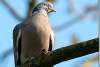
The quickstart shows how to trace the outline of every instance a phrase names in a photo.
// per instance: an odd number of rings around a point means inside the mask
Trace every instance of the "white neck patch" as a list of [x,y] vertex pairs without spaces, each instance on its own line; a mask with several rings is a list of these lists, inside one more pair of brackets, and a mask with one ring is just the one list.
[[40,13],[44,15],[44,16],[48,16],[46,11],[43,9],[39,9],[39,10],[34,12],[32,15],[34,15],[38,13]]

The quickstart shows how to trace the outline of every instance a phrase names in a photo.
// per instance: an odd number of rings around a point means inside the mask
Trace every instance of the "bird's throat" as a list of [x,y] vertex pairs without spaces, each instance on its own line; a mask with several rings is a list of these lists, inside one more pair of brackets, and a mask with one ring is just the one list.
[[44,9],[40,9],[39,12],[40,13],[44,15],[45,16],[47,16],[47,11]]

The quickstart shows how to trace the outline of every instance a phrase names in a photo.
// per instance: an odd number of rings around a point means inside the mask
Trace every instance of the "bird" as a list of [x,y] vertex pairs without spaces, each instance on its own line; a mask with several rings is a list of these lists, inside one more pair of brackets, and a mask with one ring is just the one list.
[[[47,52],[48,54],[48,52],[53,50],[54,46],[55,36],[55,34],[53,30],[51,24],[50,26],[48,14],[52,12],[56,12],[56,10],[54,8],[53,4],[49,2],[44,2],[40,3],[33,8],[32,12],[32,16],[29,17],[21,23],[20,23],[17,25],[15,27],[13,31],[13,45],[14,55],[15,63],[15,67],[20,67],[22,63],[23,64],[27,58],[35,57],[39,57],[40,56],[42,51]],[[26,67],[28,67],[27,65]]]

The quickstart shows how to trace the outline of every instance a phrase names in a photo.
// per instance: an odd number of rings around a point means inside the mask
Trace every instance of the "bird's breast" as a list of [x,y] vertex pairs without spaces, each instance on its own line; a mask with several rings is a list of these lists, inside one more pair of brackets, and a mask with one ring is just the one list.
[[[23,55],[27,57],[27,56],[31,56],[29,57],[34,56],[36,57],[37,56],[39,56],[39,55],[43,49],[47,49],[45,50],[47,51],[49,47],[49,39],[50,35],[52,32],[51,26],[50,25],[48,21],[48,18],[44,18],[46,17],[42,15],[38,16],[36,16],[32,17],[29,21],[29,24],[28,22],[24,23],[24,25],[22,27],[22,46],[25,46],[23,47],[22,48]],[[25,25],[26,24],[28,25]]]

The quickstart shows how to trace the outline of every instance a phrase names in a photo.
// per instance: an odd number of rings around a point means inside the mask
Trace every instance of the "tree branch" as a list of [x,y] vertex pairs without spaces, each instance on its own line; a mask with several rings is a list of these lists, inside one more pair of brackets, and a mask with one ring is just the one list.
[[[40,65],[35,67],[45,67],[54,65],[61,62],[73,59],[79,57],[90,54],[96,52],[100,51],[99,50],[99,38],[97,38],[87,41],[75,44],[71,45],[72,46],[63,47],[59,49],[53,50],[55,51],[50,52],[50,54],[48,54],[48,56],[44,59],[42,63],[38,64]],[[33,59],[32,61],[34,61]]]
[[83,13],[79,14],[70,20],[58,26],[55,26],[54,28],[55,32],[59,32],[72,26],[77,23],[78,23],[78,21],[82,20],[84,18],[90,14],[90,13],[94,11],[97,12],[98,11],[98,7],[97,9],[96,5],[90,5],[92,6],[87,6],[87,7],[84,11]]
[[0,63],[4,62],[4,61],[9,55],[13,54],[13,49],[11,48],[9,49],[3,53],[0,57]]
[[29,0],[29,6],[28,10],[27,17],[32,16],[32,10],[37,3],[37,0]]
[[11,13],[16,19],[20,21],[24,20],[24,18],[20,17],[16,12],[5,0],[1,0],[1,1]]

